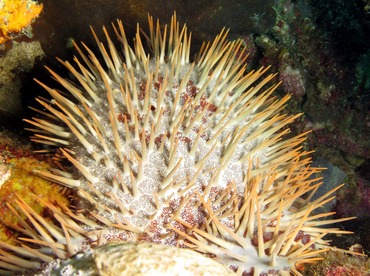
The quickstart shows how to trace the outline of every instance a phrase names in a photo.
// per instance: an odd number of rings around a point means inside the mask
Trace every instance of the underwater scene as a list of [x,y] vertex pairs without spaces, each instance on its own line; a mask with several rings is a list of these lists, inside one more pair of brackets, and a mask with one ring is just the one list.
[[264,0],[194,1],[102,0],[90,1],[0,0],[0,275],[267,275],[370,276],[370,89],[370,0]]

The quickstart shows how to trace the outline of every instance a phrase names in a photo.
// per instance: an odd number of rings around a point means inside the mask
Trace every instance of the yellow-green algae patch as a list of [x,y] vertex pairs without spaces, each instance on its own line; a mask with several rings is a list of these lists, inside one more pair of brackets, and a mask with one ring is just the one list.
[[34,171],[46,171],[52,166],[47,162],[35,157],[27,147],[16,147],[16,143],[11,145],[1,143],[13,143],[6,139],[0,139],[0,153],[1,153],[0,166],[0,241],[9,241],[13,237],[17,237],[17,235],[10,227],[19,224],[19,218],[11,212],[9,205],[19,212],[17,201],[19,197],[29,204],[29,206],[39,214],[47,218],[48,214],[45,208],[36,200],[35,195],[51,203],[56,206],[65,205],[69,205],[67,193],[60,186],[53,183],[38,176]]

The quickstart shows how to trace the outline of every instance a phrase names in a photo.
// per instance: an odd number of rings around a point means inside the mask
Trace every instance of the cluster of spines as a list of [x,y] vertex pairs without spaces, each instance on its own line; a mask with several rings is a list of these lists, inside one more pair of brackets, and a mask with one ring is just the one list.
[[[79,72],[67,61],[60,61],[74,76],[79,83],[81,89],[49,69],[52,76],[79,101],[79,107],[71,99],[39,82],[54,99],[50,104],[42,99],[37,99],[48,112],[36,110],[47,119],[26,120],[37,128],[30,129],[36,134],[32,139],[37,142],[62,148],[55,159],[61,166],[50,173],[40,173],[45,177],[69,187],[77,188],[79,195],[96,207],[99,212],[107,211],[113,215],[117,210],[127,215],[129,211],[112,191],[104,194],[93,186],[100,180],[87,167],[75,158],[74,148],[68,148],[74,135],[96,162],[103,162],[108,167],[117,161],[130,176],[131,185],[125,185],[121,174],[111,182],[112,190],[121,189],[136,198],[140,192],[135,184],[142,178],[142,162],[155,147],[160,151],[164,151],[164,144],[168,138],[170,153],[167,162],[167,173],[163,180],[159,191],[155,193],[155,204],[158,210],[170,204],[169,190],[175,190],[181,198],[178,211],[174,213],[166,226],[184,238],[183,244],[202,252],[216,255],[221,260],[225,254],[235,259],[237,264],[227,264],[242,273],[246,256],[236,254],[232,249],[249,245],[252,239],[256,240],[256,247],[260,258],[270,254],[271,265],[276,265],[277,256],[286,256],[290,262],[298,264],[315,261],[322,249],[312,250],[314,244],[326,244],[321,238],[328,233],[346,233],[335,229],[320,229],[315,226],[341,221],[327,220],[319,223],[315,219],[328,216],[332,213],[310,216],[311,211],[330,200],[329,196],[335,189],[306,206],[319,185],[308,177],[317,171],[309,167],[310,161],[299,147],[307,133],[289,139],[281,140],[288,130],[280,130],[301,115],[291,116],[279,114],[289,97],[277,100],[270,96],[276,86],[260,91],[274,76],[266,76],[256,87],[251,87],[268,69],[262,69],[246,74],[243,64],[245,57],[240,41],[226,42],[227,31],[223,30],[212,43],[204,44],[194,63],[190,64],[190,38],[185,25],[181,30],[174,15],[167,40],[167,26],[162,34],[158,21],[155,28],[153,18],[149,17],[150,35],[145,35],[154,57],[146,55],[138,27],[133,49],[129,45],[121,22],[113,28],[122,46],[125,59],[123,63],[105,28],[103,29],[108,43],[108,51],[93,32],[108,71],[104,68],[91,50],[83,44],[88,56],[75,44],[85,66],[75,57]],[[201,192],[194,190],[197,208],[202,207],[207,216],[204,225],[191,224],[182,217],[181,208],[194,204],[194,196],[185,195],[191,190],[202,167],[207,158],[207,154],[195,164],[196,171],[193,177],[179,180],[173,178],[182,161],[181,157],[176,161],[176,148],[181,138],[177,133],[181,130],[185,137],[198,124],[197,135],[189,152],[190,156],[196,154],[198,142],[211,128],[201,120],[211,120],[220,116],[206,142],[210,147],[209,156],[218,142],[225,149],[218,168],[213,168],[210,183]],[[224,190],[217,191],[211,184],[217,182],[221,172],[232,156],[237,147],[258,138],[260,142],[255,148],[241,157],[240,162],[250,164],[244,177],[245,195],[237,195],[235,183],[229,183]],[[108,114],[114,137],[113,148],[106,141],[106,130],[91,106],[104,100],[99,93],[100,89],[106,91],[108,103]],[[166,93],[170,85],[178,82],[172,103],[170,133],[160,133],[159,127],[163,118]],[[95,212],[90,212],[95,219],[109,227],[116,227],[127,231],[143,233],[144,229],[136,226],[121,217],[111,220]],[[64,169],[61,159],[68,159],[88,181],[90,193],[81,188],[81,181],[73,179],[73,175]],[[135,140],[140,141],[141,152],[132,152],[128,157],[122,154],[123,145]],[[114,93],[121,93],[126,104],[126,114],[117,114]],[[314,238],[299,247],[295,240],[301,230]],[[86,136],[97,137],[104,154],[99,154]],[[114,210],[98,201],[106,196],[118,207]],[[31,239],[38,240],[47,239],[42,245],[51,248],[47,236],[31,234]],[[61,226],[57,232],[70,237],[69,228],[57,218]],[[233,132],[219,141],[218,138],[228,126],[236,126]],[[149,99],[152,86],[158,89],[156,105]],[[194,97],[184,97],[183,91],[197,89]],[[67,211],[67,217],[78,218],[81,225],[85,225],[85,220]],[[192,83],[191,76],[196,66],[198,75],[197,83]],[[71,237],[64,243],[70,253],[76,251],[70,245]],[[141,85],[137,84],[136,75],[145,76],[146,80]],[[250,114],[254,115],[246,125],[237,126]],[[254,154],[265,151],[263,162]],[[124,123],[124,135],[117,130],[120,123]],[[33,220],[27,228],[37,227],[39,223]],[[27,256],[23,251],[8,248],[20,255]],[[206,96],[206,88],[213,85],[213,91]],[[243,133],[258,126],[248,137]],[[114,161],[109,158],[113,150],[117,156]],[[187,72],[181,72],[181,66],[188,65]],[[135,171],[129,166],[134,163],[139,165]],[[292,265],[292,272],[299,275],[299,271]],[[67,257],[65,255],[54,252],[57,257]],[[156,62],[154,71],[151,62],[154,58]],[[267,240],[264,233],[273,233]],[[309,193],[307,200],[300,197]],[[60,236],[53,236],[53,240],[59,240]],[[231,224],[225,227],[225,219]],[[60,126],[61,120],[67,127]],[[254,272],[258,276],[258,266]],[[104,88],[98,87],[99,82]]]
[[[273,187],[279,181],[274,173],[270,174],[262,190],[260,176],[248,178],[247,188],[242,198],[235,194],[235,186],[230,186],[224,191],[216,192],[209,201],[197,192],[197,196],[206,214],[206,223],[202,225],[191,225],[179,218],[174,219],[185,227],[186,231],[180,231],[178,227],[168,226],[174,231],[184,238],[184,244],[189,247],[200,252],[214,256],[221,262],[233,269],[241,276],[245,271],[256,275],[265,272],[254,258],[260,258],[261,262],[272,268],[279,268],[279,275],[290,275],[289,271],[296,275],[301,275],[298,269],[304,264],[311,263],[321,260],[320,253],[330,250],[330,244],[321,238],[328,234],[347,234],[351,233],[337,228],[320,228],[324,225],[328,225],[348,220],[354,218],[332,219],[322,219],[332,216],[336,212],[331,212],[313,215],[314,210],[333,200],[335,192],[343,186],[341,185],[312,201],[311,198],[321,184],[318,179],[312,176],[322,169],[308,167],[297,161],[290,171],[283,184]],[[250,252],[250,247],[256,247],[256,253]],[[306,199],[302,199],[301,195],[307,195]],[[218,205],[222,200],[222,204]]]
[[[41,263],[48,263],[52,261],[56,258],[65,259],[91,246],[100,244],[102,240],[103,232],[98,224],[94,221],[89,219],[81,214],[75,214],[67,206],[56,206],[36,196],[33,197],[49,210],[52,216],[47,218],[33,210],[20,196],[16,202],[17,206],[11,206],[7,204],[8,208],[19,221],[18,225],[9,225],[7,226],[20,234],[18,239],[5,242],[0,240],[0,275],[9,275],[13,272],[21,272],[26,270],[35,271],[41,267]],[[88,227],[92,231],[86,231]]]
[[[109,105],[109,118],[114,136],[114,148],[109,148],[105,140],[106,132],[98,117],[90,107],[92,105],[80,89],[49,69],[53,77],[78,100],[85,110],[83,112],[70,100],[62,96],[59,92],[40,83],[54,99],[52,102],[56,108],[43,101],[38,100],[51,114],[47,118],[60,120],[67,125],[69,131],[44,119],[26,120],[39,129],[31,129],[35,134],[33,141],[59,146],[68,147],[70,136],[74,135],[96,162],[100,162],[103,157],[98,155],[93,145],[85,137],[89,135],[96,137],[103,149],[105,165],[109,167],[114,160],[107,158],[113,150],[119,159],[119,165],[124,167],[124,171],[130,173],[132,185],[130,193],[137,198],[138,191],[135,185],[142,175],[142,162],[153,149],[155,141],[160,136],[159,151],[163,150],[163,146],[167,136],[160,133],[159,128],[164,113],[163,104],[168,85],[174,81],[170,78],[178,78],[180,64],[189,63],[190,41],[185,27],[180,31],[179,26],[174,16],[171,26],[167,55],[164,55],[166,43],[166,27],[162,38],[158,22],[154,32],[153,19],[149,18],[151,34],[149,40],[154,52],[154,58],[158,58],[157,66],[152,73],[149,67],[149,59],[146,55],[138,32],[136,37],[134,50],[129,46],[121,23],[119,22],[120,33],[114,28],[120,42],[122,42],[125,55],[125,65],[120,59],[106,30],[104,28],[111,56],[109,56],[104,46],[94,34],[105,61],[109,74],[103,68],[93,53],[85,46],[89,54],[89,59],[77,45],[78,52],[87,65],[88,70],[75,58],[81,73],[77,72],[69,62],[60,61],[76,78],[94,102],[98,103],[103,100],[95,91],[99,90],[95,83],[99,80],[103,82]],[[226,164],[243,134],[252,124],[264,123],[244,144],[263,134],[264,141],[239,162],[245,162],[258,150],[271,146],[281,135],[276,136],[275,139],[266,139],[282,126],[293,121],[296,117],[276,116],[264,122],[281,110],[288,97],[276,102],[266,101],[276,86],[266,90],[253,100],[252,98],[273,76],[268,76],[257,85],[242,95],[242,93],[264,74],[267,69],[261,69],[243,76],[246,67],[241,65],[243,60],[240,42],[225,42],[227,32],[222,31],[212,44],[204,44],[198,60],[193,63],[177,87],[177,92],[172,103],[172,116],[170,139],[170,154],[167,165],[168,173],[160,190],[167,190],[171,185],[166,186],[182,160],[175,162],[176,154],[175,149],[180,138],[176,134],[179,128],[186,137],[196,123],[200,124],[215,97],[221,98],[219,105],[207,119],[211,121],[218,116],[223,115],[216,126],[212,126],[213,135],[206,143],[215,146],[219,135],[227,126],[239,124],[249,114],[256,113],[255,110],[265,108],[244,127],[235,131],[239,135],[234,139],[224,139],[222,147],[227,147],[220,164]],[[101,198],[101,193],[94,188],[94,184],[100,180],[85,166],[73,157],[73,150],[66,148],[60,151],[82,174],[88,181],[97,196]],[[194,98],[188,98],[184,104],[179,104],[183,90],[188,84],[195,63],[200,70],[201,75],[196,86],[199,90]],[[54,169],[53,173],[42,173],[43,176],[68,186],[80,188],[80,180],[74,180],[71,174]],[[116,103],[113,96],[113,89],[119,89],[114,93],[122,93],[128,114],[123,116],[124,134],[118,132],[119,117],[115,110]],[[158,64],[166,62],[170,63],[170,70],[164,73],[163,82],[159,85],[156,106],[152,106],[150,100],[150,90],[160,74]],[[141,140],[141,153],[134,152],[130,157],[121,155],[123,144],[128,144],[133,140]],[[138,100],[140,95],[133,70],[145,72],[146,79],[143,104]],[[216,79],[214,92],[206,97],[207,101],[200,112],[194,110],[199,106],[211,79]],[[194,155],[200,138],[209,128],[199,128],[190,155]],[[140,165],[138,171],[132,172],[127,159]],[[82,190],[79,192],[92,203],[96,203],[95,199]],[[112,88],[111,84],[118,80],[121,84],[119,88]],[[200,169],[206,157],[196,164]],[[139,124],[139,113],[146,119]],[[234,113],[234,118],[230,120],[226,118],[230,113]],[[228,92],[233,90],[233,94],[230,98]],[[270,127],[279,121],[279,126]],[[235,56],[240,52],[239,59]],[[124,76],[122,81],[122,71]],[[127,187],[122,188],[126,191]]]

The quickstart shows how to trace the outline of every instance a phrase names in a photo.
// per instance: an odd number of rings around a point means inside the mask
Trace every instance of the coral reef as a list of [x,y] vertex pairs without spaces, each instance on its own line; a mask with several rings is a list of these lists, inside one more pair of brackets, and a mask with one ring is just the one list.
[[359,0],[349,2],[344,0],[334,0],[329,3],[317,0],[310,0],[310,2],[316,23],[324,30],[334,50],[339,52],[347,58],[356,60],[358,54],[362,54],[370,45],[368,38],[368,26],[367,26],[369,18],[366,14],[366,8],[365,1]]
[[[367,193],[362,191],[367,190],[369,177],[364,175],[364,167],[369,167],[370,159],[370,143],[368,138],[370,134],[369,113],[370,92],[368,86],[368,54],[369,43],[365,37],[369,35],[367,27],[369,23],[369,18],[362,9],[362,1],[334,1],[329,3],[320,1],[298,1],[283,0],[275,2],[276,24],[272,30],[254,36],[254,42],[257,47],[254,63],[259,63],[263,65],[271,64],[273,69],[278,72],[282,84],[276,93],[282,97],[287,93],[292,93],[292,99],[287,108],[289,113],[305,112],[303,116],[291,125],[292,133],[298,133],[312,128],[312,132],[303,145],[307,149],[316,149],[314,157],[323,159],[336,166],[346,173],[345,186],[340,193],[337,203],[338,215],[361,215],[356,221],[344,225],[348,229],[354,230],[359,228],[368,233],[365,226],[369,216],[362,211],[368,208]],[[286,74],[286,68],[293,68],[294,75]],[[370,250],[370,243],[364,243],[365,250]],[[302,93],[298,93],[290,87],[294,87]],[[363,243],[358,238],[357,243]]]
[[[341,276],[345,275],[364,276],[370,275],[370,260],[363,256],[355,256],[344,253],[340,251],[330,251],[322,254],[323,262],[308,266],[307,271],[307,275],[314,276]],[[350,250],[362,252],[362,248],[358,245],[353,245]]]

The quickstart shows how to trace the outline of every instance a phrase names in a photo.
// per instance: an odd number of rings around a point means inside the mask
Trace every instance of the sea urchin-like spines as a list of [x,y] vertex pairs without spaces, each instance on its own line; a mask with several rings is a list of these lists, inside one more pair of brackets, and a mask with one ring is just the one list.
[[321,228],[320,226],[348,220],[354,218],[334,219],[322,219],[335,214],[330,212],[312,216],[312,212],[332,199],[331,195],[335,193],[341,186],[335,188],[313,201],[305,200],[300,196],[308,195],[320,185],[319,179],[311,177],[321,169],[307,167],[298,160],[284,179],[276,178],[277,174],[273,173],[261,180],[261,175],[246,179],[246,189],[242,197],[238,197],[233,191],[234,185],[229,186],[229,192],[225,195],[225,191],[213,191],[213,195],[207,200],[197,192],[198,197],[203,207],[206,222],[202,225],[190,225],[177,216],[175,220],[186,227],[187,231],[182,231],[170,225],[169,227],[186,239],[182,242],[187,246],[203,253],[210,254],[223,263],[241,274],[244,272],[248,275],[258,275],[269,270],[273,275],[289,275],[289,271],[296,275],[301,275],[297,268],[302,264],[320,260],[319,254],[330,249],[329,244],[321,238],[329,233],[336,234],[346,234],[351,233],[334,228]]
[[[316,218],[330,215],[312,216],[310,212],[328,201],[329,194],[310,202],[312,196],[320,184],[311,176],[319,170],[309,167],[310,159],[300,146],[307,133],[287,139],[283,136],[290,131],[285,127],[301,115],[292,116],[280,114],[290,96],[277,99],[271,96],[277,85],[267,87],[274,75],[266,75],[267,67],[246,74],[245,55],[240,41],[227,42],[225,29],[211,42],[203,45],[195,61],[190,63],[190,37],[185,26],[181,29],[174,14],[169,30],[166,25],[162,34],[159,23],[149,17],[149,35],[144,34],[152,55],[146,53],[138,26],[133,47],[130,47],[121,21],[113,29],[122,47],[123,61],[104,27],[108,47],[101,43],[93,31],[103,62],[83,43],[83,49],[76,45],[81,61],[76,56],[74,66],[67,61],[60,61],[74,76],[76,84],[47,68],[53,77],[70,95],[47,86],[38,81],[54,99],[49,102],[38,98],[38,102],[48,111],[37,111],[48,118],[27,120],[33,127],[34,141],[58,147],[56,158],[61,168],[41,175],[63,185],[77,189],[77,193],[83,200],[81,204],[90,210],[93,217],[108,228],[116,228],[133,233],[137,239],[177,246],[187,246],[215,256],[222,262],[241,273],[253,271],[256,275],[270,271],[284,273],[290,270],[299,275],[294,263],[311,262],[320,251],[311,248],[325,243],[320,239],[327,233],[343,233],[335,229],[323,230],[315,226],[335,221],[313,222]],[[67,159],[74,168],[69,172],[62,164],[62,159]]]
[[[189,65],[189,50],[183,46],[190,44],[185,26],[180,32],[176,19],[172,21],[168,45],[166,41],[166,30],[163,39],[158,24],[154,34],[153,19],[149,19],[151,32],[149,40],[153,52],[163,54],[166,44],[168,49],[163,64],[151,65],[152,61],[145,54],[140,37],[137,33],[134,50],[127,45],[123,28],[119,25],[120,33],[119,40],[124,43],[125,60],[129,62],[121,66],[117,54],[106,31],[111,57],[94,34],[108,70],[104,70],[93,53],[85,46],[89,54],[89,58],[79,51],[89,71],[78,62],[78,66],[82,72],[78,73],[68,62],[62,62],[74,75],[86,93],[48,68],[54,78],[78,100],[80,107],[57,91],[42,84],[54,99],[55,108],[41,101],[42,105],[63,122],[93,160],[87,162],[104,163],[105,170],[123,167],[121,172],[113,172],[115,179],[109,182],[121,184],[119,190],[129,191],[130,196],[138,200],[142,194],[138,186],[140,182],[151,181],[143,178],[145,163],[150,163],[148,155],[153,151],[153,157],[159,158],[152,167],[161,166],[155,173],[160,180],[144,184],[153,187],[148,199],[154,204],[153,191],[162,196],[161,190],[176,187],[188,192],[198,180],[197,176],[207,170],[211,169],[210,164],[206,170],[204,165],[211,162],[212,156],[218,156],[221,168],[216,171],[219,177],[232,156],[237,162],[234,152],[238,151],[243,164],[254,158],[253,153],[266,149],[272,142],[257,143],[255,150],[248,150],[249,145],[263,132],[267,136],[258,139],[264,140],[295,118],[276,115],[287,98],[264,107],[266,99],[275,88],[268,89],[253,100],[252,98],[273,76],[266,77],[260,84],[241,96],[243,92],[266,72],[262,70],[243,76],[244,68],[236,56],[240,48],[240,42],[225,42],[227,32],[221,32],[212,44],[208,44],[201,53],[198,61]],[[104,199],[111,203],[95,207],[101,212],[108,211],[112,218],[118,215],[107,206],[112,204],[113,187],[101,189],[95,187],[98,182],[105,182],[77,158],[78,153],[69,146],[75,143],[69,139],[67,129],[61,133],[65,138],[36,134],[37,140],[44,139],[45,143],[65,146],[68,145],[73,154],[61,149],[62,154],[76,167],[87,180],[82,189],[80,180],[73,180],[66,176],[43,173],[43,176],[63,184],[80,188],[80,194],[96,206],[97,198]],[[175,174],[183,168],[185,162],[194,164],[193,168],[187,165],[188,172],[181,179],[177,179]],[[120,214],[124,209],[131,210],[121,198],[115,197],[113,202],[121,201]],[[98,114],[103,107],[108,106],[108,121],[102,121],[104,114]],[[55,135],[58,125],[41,128]],[[254,129],[259,124],[259,130],[249,135],[243,134]],[[242,122],[248,122],[244,127],[238,127]],[[85,78],[95,81],[89,85]],[[241,154],[244,147],[249,154]],[[114,84],[119,75],[120,84]],[[279,127],[270,128],[279,121]],[[179,153],[179,148],[183,148],[186,152]],[[94,103],[101,104],[99,108],[94,107]],[[218,177],[212,180],[217,185]],[[189,149],[196,144],[195,151]],[[164,198],[157,201],[162,205]],[[38,127],[39,123],[30,122]],[[146,215],[152,215],[154,210]]]
[[[278,206],[278,215],[269,218],[263,197],[263,193],[259,196],[256,191],[257,181],[253,189],[241,199],[237,200],[232,197],[223,205],[215,209],[213,202],[207,202],[198,194],[200,200],[206,211],[206,224],[199,226],[191,226],[179,219],[175,220],[187,228],[186,232],[180,230],[176,227],[168,226],[184,238],[183,244],[200,252],[214,256],[218,260],[235,271],[240,275],[258,275],[268,272],[272,275],[290,275],[289,271],[295,275],[301,275],[298,269],[301,264],[308,263],[320,260],[319,254],[330,249],[322,238],[329,233],[348,234],[349,232],[333,229],[320,228],[316,226],[334,223],[345,220],[326,220],[319,222],[313,220],[329,216],[333,213],[328,213],[317,216],[309,216],[312,210],[321,204],[323,199],[336,190],[331,191],[317,202],[313,202],[296,213],[291,213],[283,208],[287,198],[282,198]],[[228,206],[227,211],[222,207]]]
[[11,242],[6,242],[0,241],[0,271],[1,275],[9,275],[16,271],[23,271],[27,269],[34,271],[40,268],[42,263],[48,263],[57,258],[65,259],[77,253],[90,247],[93,243],[98,244],[103,235],[99,225],[95,222],[81,215],[76,215],[65,206],[56,206],[36,196],[34,197],[47,208],[53,217],[46,218],[36,212],[23,200],[19,196],[15,207],[8,205],[9,209],[20,222],[16,225],[7,225],[11,228],[19,233],[18,239]]

